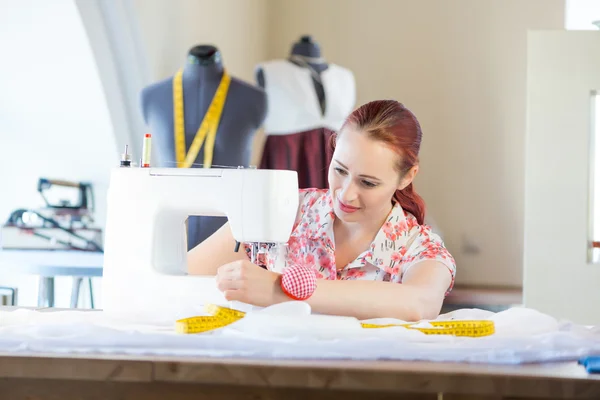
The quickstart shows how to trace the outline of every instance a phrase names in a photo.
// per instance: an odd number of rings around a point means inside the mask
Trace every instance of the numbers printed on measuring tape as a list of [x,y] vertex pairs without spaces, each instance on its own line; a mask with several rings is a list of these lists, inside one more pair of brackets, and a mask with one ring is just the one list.
[[495,333],[495,327],[493,321],[483,320],[475,320],[469,321],[466,320],[462,321],[433,321],[428,323],[433,327],[417,327],[412,324],[389,324],[383,325],[364,323],[362,324],[363,328],[372,329],[394,327],[403,327],[409,329],[422,331],[420,332],[431,335],[449,335],[458,336],[477,337],[488,336]]
[[224,327],[244,317],[245,313],[240,311],[212,304],[208,304],[204,306],[204,311],[211,315],[207,316],[200,316],[187,318],[176,321],[176,332],[189,334],[206,332]]
[[[402,327],[407,329],[416,330],[428,335],[448,335],[466,337],[482,337],[491,335],[495,333],[495,326],[493,321],[487,320],[457,320],[453,321],[432,321],[428,323],[433,327],[418,327],[413,324],[381,324],[361,323],[362,327],[366,329],[379,329],[395,327]],[[212,304],[208,304],[204,307],[209,316],[200,316],[187,318],[176,321],[176,332],[186,334],[190,334],[207,332],[227,326],[241,319],[245,316],[244,312]]]

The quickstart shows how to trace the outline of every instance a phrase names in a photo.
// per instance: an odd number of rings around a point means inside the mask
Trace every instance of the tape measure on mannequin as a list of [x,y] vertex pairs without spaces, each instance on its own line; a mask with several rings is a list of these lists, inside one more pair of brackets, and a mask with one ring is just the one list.
[[[366,329],[379,329],[393,327],[403,327],[407,329],[417,330],[428,335],[446,335],[470,337],[480,337],[492,335],[495,331],[495,327],[493,321],[485,320],[456,320],[452,321],[432,321],[428,323],[433,327],[419,327],[414,324],[379,324],[361,323],[362,327]],[[187,318],[176,321],[176,333],[187,334],[202,333],[227,326],[243,318],[246,314],[243,312],[220,306],[210,304],[205,306],[205,310],[210,316],[200,316]]]
[[182,168],[188,168],[192,166],[205,140],[204,157],[203,168],[210,168],[212,165],[215,139],[221,116],[227,95],[231,78],[225,69],[224,71],[221,80],[207,111],[200,125],[188,152],[186,153],[184,108],[183,101],[182,68],[175,75],[173,79],[174,128],[175,136],[175,151],[177,167]]

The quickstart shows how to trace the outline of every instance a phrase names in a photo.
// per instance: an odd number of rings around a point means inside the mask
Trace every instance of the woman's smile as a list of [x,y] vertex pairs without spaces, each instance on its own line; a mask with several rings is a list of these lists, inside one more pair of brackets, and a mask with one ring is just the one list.
[[342,211],[349,214],[354,212],[360,209],[359,207],[355,207],[353,206],[347,205],[344,203],[338,198],[337,201],[338,201],[338,205],[341,211]]

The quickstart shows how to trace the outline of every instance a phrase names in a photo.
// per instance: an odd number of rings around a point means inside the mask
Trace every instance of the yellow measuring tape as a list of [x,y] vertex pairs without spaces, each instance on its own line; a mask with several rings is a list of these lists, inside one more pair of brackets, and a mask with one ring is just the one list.
[[225,69],[220,83],[191,145],[189,150],[186,156],[185,129],[185,125],[183,99],[183,90],[182,79],[183,71],[181,68],[175,75],[173,81],[174,116],[175,148],[176,161],[179,168],[188,168],[192,166],[205,140],[206,144],[204,151],[204,167],[209,168],[212,166],[214,143],[222,112],[227,95],[231,78]]
[[204,306],[205,311],[211,316],[200,316],[187,318],[176,321],[176,332],[179,333],[189,334],[205,332],[223,327],[239,320],[244,317],[245,313],[243,312],[211,304],[208,304]]
[[[493,321],[485,320],[456,320],[454,321],[434,321],[428,322],[433,328],[418,327],[413,324],[379,324],[361,323],[363,328],[368,329],[394,327],[403,327],[407,329],[413,329],[429,335],[446,335],[472,337],[480,337],[492,335],[495,331],[495,327]],[[187,318],[176,321],[176,333],[188,334],[201,333],[224,327],[237,321],[243,318],[246,313],[220,306],[210,304],[205,306],[205,310],[210,316],[200,316]]]

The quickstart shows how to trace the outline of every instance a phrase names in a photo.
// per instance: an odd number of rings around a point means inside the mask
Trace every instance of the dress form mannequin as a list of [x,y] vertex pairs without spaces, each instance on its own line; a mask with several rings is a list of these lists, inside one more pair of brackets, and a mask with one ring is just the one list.
[[[324,89],[320,77],[321,73],[328,68],[328,65],[321,55],[320,46],[314,41],[310,35],[303,35],[299,41],[293,44],[288,60],[293,63],[300,66],[308,66],[319,76],[314,76],[312,80],[320,103],[322,114],[325,114],[325,106],[326,102]],[[256,70],[256,79],[257,83],[261,88],[265,88],[264,70],[259,67]]]
[[[254,136],[266,117],[267,101],[265,91],[232,76],[216,135],[212,163],[213,167],[249,167]],[[187,62],[183,68],[182,80],[185,128],[185,149],[187,153],[223,76],[224,70],[220,52],[216,47],[208,45],[200,45],[189,49]],[[141,108],[144,120],[152,134],[153,146],[156,151],[157,160],[153,160],[152,165],[158,167],[176,167],[173,98],[173,77],[148,85],[141,93]],[[226,222],[225,217],[205,217],[189,216],[188,221],[188,249],[203,241]],[[200,149],[192,167],[203,167],[206,140]]]
[[255,68],[255,76],[258,85],[266,90],[268,101],[268,114],[264,124],[266,139],[260,166],[261,169],[289,169],[298,171],[299,184],[301,188],[313,187],[320,188],[327,188],[327,172],[332,153],[330,138],[334,131],[338,130],[347,116],[351,113],[355,105],[356,94],[354,77],[351,71],[333,63],[328,63],[322,58],[320,46],[309,36],[305,35],[293,45],[289,57],[284,60],[273,60],[262,63]]

